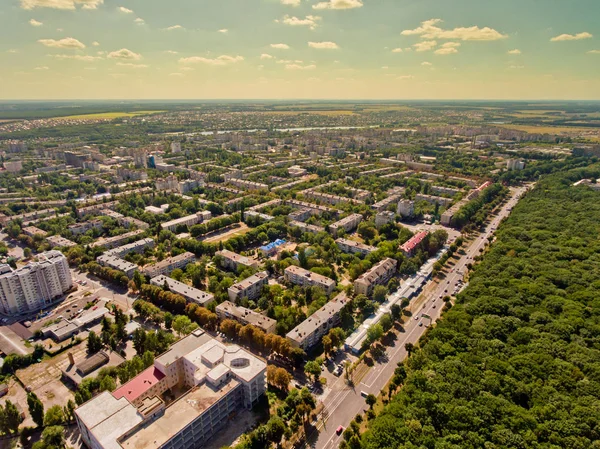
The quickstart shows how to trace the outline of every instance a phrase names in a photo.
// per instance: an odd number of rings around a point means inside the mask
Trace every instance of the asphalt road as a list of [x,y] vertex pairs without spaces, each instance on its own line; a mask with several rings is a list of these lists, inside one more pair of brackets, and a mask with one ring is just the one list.
[[[511,197],[502,208],[491,220],[479,237],[466,249],[464,254],[442,281],[431,292],[418,298],[414,306],[418,312],[404,325],[404,333],[400,334],[394,346],[386,349],[386,356],[383,362],[376,362],[359,383],[352,388],[346,385],[343,376],[332,386],[332,392],[324,399],[325,411],[325,419],[318,422],[317,428],[320,432],[309,435],[308,446],[317,449],[333,449],[338,447],[343,437],[336,434],[336,429],[340,426],[347,427],[352,419],[358,414],[368,409],[364,398],[361,393],[378,395],[392,377],[397,364],[405,359],[407,355],[405,344],[409,342],[415,344],[422,336],[430,324],[439,318],[444,304],[440,297],[453,293],[457,282],[463,278],[467,270],[467,264],[480,253],[498,226],[501,220],[508,216],[527,188],[511,189]],[[421,318],[422,314],[428,315],[431,319]]]

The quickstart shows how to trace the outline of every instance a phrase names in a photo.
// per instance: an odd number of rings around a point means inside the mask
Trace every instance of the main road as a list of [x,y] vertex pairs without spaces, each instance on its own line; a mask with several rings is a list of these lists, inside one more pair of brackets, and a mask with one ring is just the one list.
[[[446,276],[444,280],[420,296],[412,305],[413,315],[404,326],[404,332],[400,334],[394,346],[387,349],[383,362],[376,362],[357,385],[349,387],[343,378],[339,378],[332,386],[331,392],[324,400],[324,408],[323,419],[317,423],[317,430],[308,437],[308,446],[317,449],[333,449],[338,447],[343,438],[335,432],[339,426],[347,427],[354,417],[368,409],[363,395],[370,394],[378,395],[390,380],[398,363],[407,357],[405,343],[417,343],[429,325],[439,319],[444,303],[440,298],[452,294],[458,287],[457,282],[463,279],[467,266],[482,250],[502,220],[507,217],[526,190],[526,187],[512,189],[510,198],[490,221],[479,236],[466,248],[465,252]],[[423,313],[430,318],[422,318]]]

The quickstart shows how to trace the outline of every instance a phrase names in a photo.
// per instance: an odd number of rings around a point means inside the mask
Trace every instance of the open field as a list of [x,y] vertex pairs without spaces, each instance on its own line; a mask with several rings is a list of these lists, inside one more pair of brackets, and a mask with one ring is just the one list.
[[523,125],[517,125],[506,124],[502,125],[497,125],[504,128],[527,132],[529,133],[554,134],[588,134],[590,133],[600,135],[600,128],[569,127],[563,126],[545,126]]
[[346,115],[354,115],[356,112],[349,110],[333,110],[329,111],[321,110],[299,110],[297,111],[265,111],[264,114],[269,115],[286,115],[290,116],[295,115],[302,114],[321,115],[325,116]]
[[70,120],[83,120],[88,119],[92,120],[97,119],[105,119],[110,120],[118,118],[127,118],[134,117],[142,115],[146,115],[163,112],[165,111],[137,111],[135,112],[112,112],[100,113],[84,114],[58,117],[54,117],[53,119]]

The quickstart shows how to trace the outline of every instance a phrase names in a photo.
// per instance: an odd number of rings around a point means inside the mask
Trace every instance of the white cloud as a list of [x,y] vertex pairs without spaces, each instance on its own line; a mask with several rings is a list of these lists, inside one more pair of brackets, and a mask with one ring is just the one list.
[[219,30],[218,31],[218,32],[224,34],[228,33],[229,30],[227,29],[221,29]]
[[440,19],[431,19],[421,23],[421,26],[412,30],[404,30],[401,34],[406,36],[415,35],[425,39],[453,39],[467,41],[492,41],[506,38],[507,36],[502,34],[494,29],[487,27],[481,28],[477,26],[467,27],[460,27],[449,30],[445,30],[436,25],[443,21]]
[[298,6],[301,4],[301,0],[281,0],[281,4],[286,5],[297,7]]
[[182,77],[185,75],[182,73],[176,72],[174,73],[170,73],[169,76],[178,77]]
[[84,62],[92,62],[97,60],[101,60],[102,58],[98,56],[80,55],[75,55],[60,54],[56,55],[49,55],[47,56],[53,57],[60,60],[68,60],[66,59],[76,60]]
[[115,65],[119,66],[133,68],[146,68],[149,66],[144,64],[127,63],[123,63],[119,62]]
[[313,5],[313,9],[322,10],[326,9],[333,10],[339,10],[359,8],[363,6],[362,0],[327,0],[329,1],[324,1]]
[[302,60],[290,60],[280,59],[275,63],[280,64],[302,64],[305,62]]
[[590,54],[600,54],[600,50],[591,50],[586,53]]
[[313,64],[309,65],[292,64],[288,64],[284,67],[288,70],[312,70],[316,69],[316,65]]
[[461,44],[457,42],[449,42],[442,44],[442,46],[434,52],[435,54],[442,55],[456,54],[458,52],[457,48],[461,46]]
[[139,60],[142,58],[141,54],[138,54],[128,49],[124,48],[110,53],[108,55],[109,60],[110,59],[129,60]]
[[261,54],[260,59],[263,60],[273,59],[275,57],[271,55],[266,53],[262,53],[264,54]]
[[31,10],[35,8],[47,8],[63,10],[75,10],[77,6],[81,6],[84,9],[97,9],[98,6],[103,4],[105,0],[21,0],[21,8],[28,10]]
[[35,67],[34,71],[35,70],[41,71],[48,70],[49,70],[49,67],[45,66],[38,66],[40,67]]
[[523,53],[518,49],[514,49],[509,51],[508,50],[507,54],[512,55],[520,55]]
[[138,18],[135,19],[134,22],[140,25],[146,24],[145,23],[144,19],[138,17]]
[[171,54],[175,55],[179,53],[179,52],[171,50],[166,50],[165,53]]
[[392,51],[392,53],[402,53],[403,51],[403,49],[401,48],[394,48]]
[[92,41],[92,46],[100,46],[100,43],[96,41],[94,41],[93,43]]
[[83,49],[86,47],[83,43],[72,37],[67,37],[69,38],[64,38],[59,40],[51,39],[41,39],[37,41],[45,46],[54,48],[71,49]]
[[551,38],[550,42],[569,41],[580,40],[592,38],[594,36],[588,32],[582,32],[573,35],[569,34],[562,34],[558,36]]
[[521,65],[513,65],[509,66],[509,69],[513,70],[517,70],[524,69],[525,67]]
[[34,19],[31,19],[29,22],[30,25],[35,27],[39,27],[43,25],[43,23],[38,21]]
[[426,62],[422,62],[421,65],[424,66],[432,66],[433,64],[429,62],[425,61]]
[[17,49],[11,49],[7,50],[7,53],[15,54],[19,52]]
[[216,58],[210,58],[195,56],[194,57],[182,58],[179,61],[180,63],[187,64],[203,63],[204,64],[216,66],[223,66],[236,63],[244,60],[243,56],[236,56],[222,55]]
[[431,50],[436,47],[437,43],[437,42],[433,40],[431,41],[423,41],[416,44],[414,44],[414,46],[417,52],[422,52]]
[[184,29],[184,27],[178,24],[171,26],[163,29],[166,31],[170,31]]
[[117,8],[120,12],[127,14],[132,14],[134,11],[125,7],[121,6]]
[[389,68],[389,66],[382,66],[381,69],[384,70],[388,70]]
[[415,77],[412,75],[402,75],[395,78],[398,80],[403,80],[412,79]]
[[270,44],[271,48],[285,50],[290,49],[290,46],[286,44],[282,43],[277,43],[279,44]]
[[310,28],[308,29],[314,30],[318,27],[318,22],[323,19],[319,16],[308,15],[303,19],[293,16],[285,15],[281,21],[277,20],[275,22],[280,22],[286,25],[291,26],[306,26]]
[[310,42],[308,43],[309,47],[317,49],[326,49],[328,50],[339,49],[339,47],[336,43],[327,41],[323,42]]

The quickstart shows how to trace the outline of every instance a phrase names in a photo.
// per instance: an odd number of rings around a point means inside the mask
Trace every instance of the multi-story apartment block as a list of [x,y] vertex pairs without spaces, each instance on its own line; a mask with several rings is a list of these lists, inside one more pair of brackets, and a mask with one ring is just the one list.
[[299,347],[306,350],[319,343],[322,337],[327,334],[329,330],[340,324],[340,312],[349,300],[345,293],[341,293],[288,333],[286,337],[294,347]]
[[239,267],[244,267],[257,268],[258,264],[256,261],[249,258],[228,250],[224,250],[216,252],[215,256],[220,256],[222,266],[227,269],[234,271],[237,271]]
[[35,311],[44,308],[72,288],[73,284],[70,270],[65,256],[58,251],[49,251],[38,255],[39,261],[31,263],[16,270],[5,264],[0,264],[0,311],[5,314],[12,315]]
[[377,250],[377,248],[358,242],[341,238],[337,238],[335,242],[338,247],[342,252],[352,254],[360,254],[365,256]]
[[352,214],[330,225],[329,229],[333,236],[336,237],[340,229],[344,229],[347,233],[357,228],[363,219],[363,216],[360,214]]
[[428,231],[422,231],[416,234],[403,244],[399,248],[405,256],[409,257],[413,256],[418,246],[425,238],[428,234]]
[[429,195],[423,194],[416,194],[415,199],[415,201],[425,201],[429,203],[434,205],[437,204],[443,207],[448,207],[453,201],[452,199],[443,197]]
[[235,303],[236,301],[245,297],[251,300],[253,300],[259,297],[264,286],[268,284],[268,273],[264,271],[255,274],[231,286],[228,290],[228,295],[230,300]]
[[[84,444],[91,449],[172,449],[204,447],[207,441],[221,429],[235,412],[243,408],[250,409],[255,405],[266,390],[266,363],[252,354],[236,345],[226,346],[199,329],[173,345],[168,351],[157,358],[153,365],[113,392],[104,392],[75,409],[75,417]],[[168,390],[170,398],[169,405],[164,404],[163,396]]]
[[316,234],[320,232],[324,232],[325,228],[320,226],[304,223],[300,221],[290,221],[289,224],[290,227],[296,227],[300,229],[303,233],[311,233]]
[[100,220],[93,220],[80,223],[75,223],[67,226],[67,230],[71,232],[75,236],[83,234],[93,229],[102,230],[103,226],[103,222]]
[[275,333],[277,321],[258,313],[244,307],[238,306],[229,301],[225,301],[217,306],[215,311],[217,315],[221,320],[230,319],[237,321],[245,325],[249,324],[259,328],[266,333]]
[[154,247],[154,240],[150,238],[146,238],[108,251],[97,258],[97,262],[101,265],[109,267],[124,272],[130,279],[138,268],[138,266],[121,258],[129,252],[135,252],[140,253],[145,249]]
[[46,237],[48,233],[34,226],[26,226],[28,227],[23,227],[22,230],[23,234],[32,237],[38,235],[42,237]]
[[176,269],[183,269],[190,263],[194,262],[196,259],[194,254],[189,252],[185,252],[176,256],[170,257],[158,262],[145,266],[142,271],[143,274],[151,278],[161,275],[164,275],[169,273]]
[[355,280],[354,285],[354,291],[358,294],[363,294],[367,296],[371,295],[375,286],[387,284],[396,272],[396,267],[397,263],[396,260],[390,258],[386,258],[375,265],[370,269]]
[[461,191],[458,189],[448,187],[440,186],[433,185],[435,186],[431,186],[431,192],[432,192],[439,195],[447,195],[452,197],[458,194]]
[[143,233],[144,231],[140,229],[112,237],[102,238],[99,239],[90,246],[95,247],[103,247],[107,249],[111,249],[115,248],[119,246],[124,242],[131,238],[135,237]]
[[378,212],[385,211],[388,207],[390,205],[396,203],[396,204],[401,200],[402,196],[401,194],[395,194],[390,196],[389,196],[371,206],[374,210]]
[[410,218],[414,216],[414,202],[410,200],[401,200],[398,204],[397,211],[398,215],[399,215],[403,218]]
[[162,287],[166,284],[170,291],[185,298],[187,302],[198,304],[204,307],[209,303],[214,301],[214,295],[195,288],[164,275],[160,275],[151,279],[150,282],[153,285]]
[[240,188],[248,190],[268,190],[268,185],[260,183],[249,181],[248,181],[241,179],[230,179],[228,182],[233,185]]
[[396,214],[394,212],[388,211],[382,211],[378,213],[377,212],[375,219],[375,224],[377,229],[378,229],[387,224],[392,223],[394,222]]
[[66,247],[66,248],[74,246],[76,246],[76,243],[59,235],[53,235],[55,236],[50,236],[46,238],[46,240],[49,244],[51,248],[62,247]]
[[333,292],[336,286],[336,282],[328,277],[315,273],[309,271],[295,265],[291,265],[285,269],[285,280],[291,283],[305,287],[317,286],[321,288],[329,295]]
[[166,222],[161,224],[162,229],[168,230],[174,233],[179,226],[185,226],[190,227],[208,220],[212,217],[211,211],[201,211],[194,214],[176,219]]

